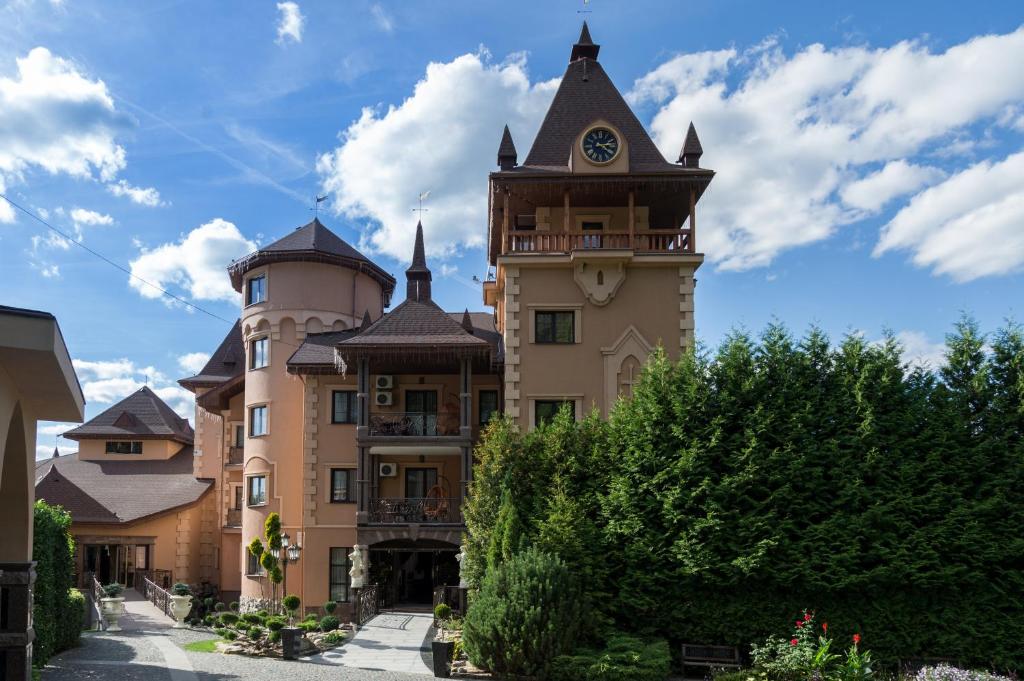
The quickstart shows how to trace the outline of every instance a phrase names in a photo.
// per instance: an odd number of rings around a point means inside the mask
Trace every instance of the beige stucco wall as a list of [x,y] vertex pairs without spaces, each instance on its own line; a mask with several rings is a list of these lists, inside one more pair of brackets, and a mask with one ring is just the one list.
[[0,476],[0,513],[4,519],[4,531],[0,533],[0,562],[25,562],[31,560],[33,522],[32,505],[34,501],[34,467],[29,462],[34,461],[36,442],[36,420],[29,411],[30,407],[21,401],[21,396],[14,382],[0,364]]
[[[132,538],[154,539],[150,553],[150,569],[171,570],[175,581],[190,581],[192,576],[188,566],[179,564],[179,528],[184,525],[187,530],[190,514],[187,510],[180,512],[171,512],[128,525],[115,525],[84,523],[73,523],[71,529],[76,542],[80,573],[82,571],[84,556],[83,546],[87,544],[100,543],[115,543],[107,540],[121,540],[117,543],[133,543]],[[188,557],[192,547],[183,547],[183,556]]]
[[126,438],[105,438],[103,439],[83,439],[78,442],[79,452],[78,456],[80,460],[111,461],[165,460],[180,452],[185,445],[171,440],[156,440],[152,439],[142,440],[142,454],[109,454],[105,452],[106,441],[131,441]]

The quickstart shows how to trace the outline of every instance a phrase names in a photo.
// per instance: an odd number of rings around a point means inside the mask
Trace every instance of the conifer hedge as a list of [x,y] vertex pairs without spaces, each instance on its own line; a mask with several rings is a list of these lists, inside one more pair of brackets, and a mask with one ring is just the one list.
[[85,604],[82,595],[74,589],[74,542],[70,533],[71,517],[62,507],[50,505],[41,500],[35,503],[34,512],[33,547],[33,559],[36,563],[36,579],[34,587],[33,620],[35,639],[33,646],[33,666],[42,667],[53,654],[77,645],[84,617]]
[[860,632],[865,646],[884,662],[939,657],[1000,669],[1024,669],[1024,393],[1024,333],[1012,323],[986,339],[972,320],[962,319],[947,339],[946,363],[935,371],[906,365],[894,336],[877,345],[851,334],[836,347],[817,329],[797,341],[781,325],[772,325],[757,339],[735,332],[713,353],[689,353],[673,365],[658,351],[649,362],[631,400],[620,402],[606,424],[593,415],[577,425],[566,412],[545,428],[523,435],[505,421],[492,424],[477,449],[479,463],[466,513],[471,581],[479,585],[487,572],[528,546],[541,546],[585,576],[584,641],[596,641],[609,617],[625,630],[678,642],[748,645],[785,630],[787,622],[807,607],[839,637]]

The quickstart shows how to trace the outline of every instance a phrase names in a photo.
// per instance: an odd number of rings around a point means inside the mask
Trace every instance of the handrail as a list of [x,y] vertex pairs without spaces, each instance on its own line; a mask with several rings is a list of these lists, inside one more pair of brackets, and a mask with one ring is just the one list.
[[619,249],[647,253],[694,253],[694,245],[691,238],[692,229],[668,229],[666,230],[648,230],[634,233],[597,231],[578,233],[522,231],[508,233],[505,248],[506,253],[525,253],[529,252],[550,253],[566,253],[576,250],[598,250]]
[[363,588],[358,591],[355,607],[355,622],[360,627],[379,613],[378,600],[378,586],[375,584]]
[[148,578],[144,578],[145,597],[168,616],[173,617],[170,608],[171,601],[169,592],[161,588]]
[[373,436],[389,436],[414,437],[456,435],[460,434],[459,414],[445,411],[438,412],[381,412],[371,413],[369,417],[369,434]]
[[369,499],[369,522],[383,524],[434,523],[446,523],[453,524],[461,522],[459,498],[426,497],[422,498],[379,498]]

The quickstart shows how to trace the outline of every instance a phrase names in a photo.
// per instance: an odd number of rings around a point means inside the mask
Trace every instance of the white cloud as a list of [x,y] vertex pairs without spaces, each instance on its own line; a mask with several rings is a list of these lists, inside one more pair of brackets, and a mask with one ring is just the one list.
[[888,163],[881,169],[859,180],[850,183],[840,188],[840,196],[846,205],[872,213],[876,212],[893,199],[916,191],[941,179],[944,175],[938,168],[915,165],[901,159]]
[[193,375],[198,374],[210,359],[210,354],[202,352],[192,352],[178,357],[178,366],[184,371]]
[[86,209],[76,207],[71,210],[69,214],[72,220],[76,225],[87,226],[107,226],[112,225],[114,221],[111,216]]
[[106,184],[107,191],[113,195],[119,197],[126,197],[136,204],[152,207],[167,205],[161,198],[159,191],[153,187],[145,188],[132,186],[123,179],[115,183]]
[[783,250],[825,239],[840,226],[863,218],[865,209],[842,204],[843,190],[886,162],[909,160],[921,154],[940,154],[951,144],[969,143],[958,155],[979,150],[969,136],[971,126],[982,123],[999,126],[1002,114],[1024,96],[1024,34],[1024,26],[1011,34],[980,36],[935,54],[920,42],[906,41],[880,50],[861,47],[830,49],[814,44],[789,57],[771,40],[743,53],[731,50],[677,56],[636,81],[630,97],[634,103],[659,106],[650,128],[664,154],[674,161],[690,120],[695,123],[706,151],[701,163],[718,171],[702,203],[700,248],[722,268],[735,270],[767,265]]
[[[16,60],[18,73],[13,77],[0,77],[0,189],[15,180],[21,181],[28,168],[39,167],[52,174],[64,173],[77,177],[98,177],[104,181],[111,181],[119,170],[125,167],[125,151],[116,141],[116,136],[133,124],[128,117],[117,111],[104,81],[88,79],[69,61],[56,56],[44,47],[36,47],[24,57]],[[10,222],[15,217],[7,204],[0,206],[0,221]]]
[[371,218],[361,246],[405,261],[410,258],[416,219],[412,211],[418,191],[431,190],[430,209],[424,220],[428,253],[450,253],[463,246],[480,246],[485,237],[486,192],[480,189],[488,171],[492,171],[503,125],[508,123],[524,157],[557,86],[557,80],[531,85],[524,56],[518,54],[501,63],[491,63],[484,51],[463,55],[445,63],[431,63],[409,99],[383,111],[366,108],[341,136],[341,146],[319,158],[317,166],[325,190],[335,195],[334,210],[351,218]]
[[458,266],[450,265],[446,263],[441,263],[439,270],[441,277],[450,277],[458,273]]
[[305,19],[301,12],[298,4],[291,1],[277,3],[276,7],[280,13],[277,29],[277,44],[284,44],[290,40],[297,43],[301,42]]
[[394,28],[394,20],[381,5],[375,4],[370,7],[370,11],[373,18],[378,27],[383,31],[387,33],[393,32]]
[[78,359],[73,359],[73,365],[80,380],[87,403],[98,403],[102,405],[109,405],[118,402],[147,384],[152,390],[181,416],[190,419],[194,418],[194,396],[153,366],[138,366],[132,361],[126,358],[113,360],[100,360],[94,361]]
[[942,367],[946,361],[945,353],[947,348],[943,342],[933,342],[921,331],[905,330],[897,333],[896,337],[903,349],[902,356],[903,361],[914,367],[936,370]]
[[906,250],[912,252],[912,260],[918,267],[930,267],[936,274],[945,274],[961,282],[983,277],[1019,271],[1024,263],[1024,151],[998,162],[982,161],[915,196],[884,228],[875,252],[876,257],[892,250]]
[[[231,286],[226,270],[231,261],[256,250],[256,244],[243,236],[234,224],[218,217],[191,231],[177,242],[164,244],[152,249],[143,249],[140,255],[129,263],[132,274],[160,287],[166,289],[176,286],[186,291],[191,298],[202,300],[221,300],[237,302],[237,294]],[[146,298],[164,298],[166,303],[171,304],[171,300],[152,287],[132,278],[130,285]]]

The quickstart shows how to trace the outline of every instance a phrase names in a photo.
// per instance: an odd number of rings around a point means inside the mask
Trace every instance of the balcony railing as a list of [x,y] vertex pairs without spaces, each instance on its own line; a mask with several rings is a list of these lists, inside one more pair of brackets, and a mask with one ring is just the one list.
[[647,253],[694,253],[690,230],[669,229],[671,230],[655,230],[636,233],[595,231],[588,233],[570,233],[516,232],[508,234],[506,244],[506,253],[566,253],[576,250],[607,249],[621,249]]
[[458,498],[445,498],[429,497],[427,498],[379,498],[370,500],[369,523],[379,524],[462,523]]
[[244,460],[244,448],[240,446],[233,446],[229,448],[228,456],[224,464],[230,466],[238,465],[242,465]]
[[373,436],[403,437],[446,436],[460,434],[458,414],[435,413],[395,412],[371,414],[369,418],[369,434]]
[[241,509],[228,509],[225,524],[226,527],[241,527],[242,523],[242,513]]

